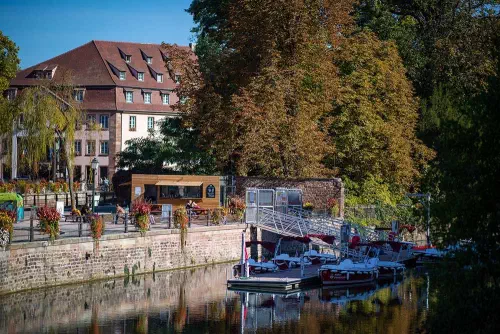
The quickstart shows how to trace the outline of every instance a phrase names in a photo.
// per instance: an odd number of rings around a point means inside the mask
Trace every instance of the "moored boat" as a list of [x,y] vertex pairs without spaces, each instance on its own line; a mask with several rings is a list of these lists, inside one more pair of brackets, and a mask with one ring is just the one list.
[[377,258],[372,258],[361,263],[355,263],[350,259],[346,259],[342,261],[337,265],[323,265],[319,270],[319,276],[323,285],[342,285],[366,283],[374,281],[378,276],[377,264],[378,260]]
[[425,247],[414,247],[412,250],[413,254],[417,257],[417,264],[421,265],[422,264],[431,264],[436,263],[441,261],[447,253],[447,251],[445,250],[439,250],[433,247],[427,247],[423,246]]
[[377,267],[379,273],[379,277],[392,277],[400,275],[403,275],[405,270],[405,265],[401,263],[393,261],[378,261]]
[[407,267],[412,267],[416,265],[417,257],[413,254],[412,249],[414,246],[414,244],[409,242],[393,241],[376,241],[372,243],[380,249],[379,257],[380,261],[386,261],[395,262],[403,264]]

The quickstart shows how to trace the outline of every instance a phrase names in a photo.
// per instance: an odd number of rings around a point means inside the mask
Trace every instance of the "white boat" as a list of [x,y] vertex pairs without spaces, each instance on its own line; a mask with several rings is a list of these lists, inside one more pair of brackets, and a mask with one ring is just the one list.
[[413,249],[412,250],[413,254],[417,257],[417,264],[425,264],[434,263],[438,262],[444,258],[448,251],[446,250],[439,250],[435,248],[415,248]]
[[[288,254],[284,253],[276,256],[272,259],[272,262],[279,267],[279,269],[283,270],[291,268],[300,266],[301,262],[301,258],[299,257],[290,257]],[[312,264],[307,258],[303,257],[303,261],[304,265],[310,265]]]
[[359,263],[355,263],[350,259],[346,259],[342,261],[337,265],[322,265],[319,270],[319,277],[324,285],[344,285],[366,283],[374,281],[378,276],[378,266],[377,268],[378,258],[371,258]]
[[325,264],[335,262],[337,261],[337,257],[333,254],[323,253],[319,253],[315,250],[309,250],[304,253],[304,257],[308,258],[311,263],[314,264]]

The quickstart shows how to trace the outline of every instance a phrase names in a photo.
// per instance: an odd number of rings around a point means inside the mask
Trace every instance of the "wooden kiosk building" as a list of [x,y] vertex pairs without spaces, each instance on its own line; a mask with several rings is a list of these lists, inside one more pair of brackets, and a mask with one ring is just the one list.
[[210,209],[218,207],[221,201],[221,187],[220,176],[188,175],[170,175],[132,174],[131,183],[131,200],[143,198],[156,204],[170,204],[174,208],[181,206],[185,206],[188,201],[192,200],[198,204],[201,208]]

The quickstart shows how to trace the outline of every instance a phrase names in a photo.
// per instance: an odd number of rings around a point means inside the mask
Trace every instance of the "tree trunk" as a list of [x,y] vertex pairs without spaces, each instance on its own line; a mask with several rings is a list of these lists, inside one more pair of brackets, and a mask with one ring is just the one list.
[[73,187],[74,170],[73,165],[73,158],[72,160],[70,153],[69,155],[67,144],[65,139],[61,138],[60,137],[60,142],[61,156],[65,161],[67,168],[69,181],[68,179],[70,197],[71,201],[71,210],[76,209],[75,203],[75,199]]

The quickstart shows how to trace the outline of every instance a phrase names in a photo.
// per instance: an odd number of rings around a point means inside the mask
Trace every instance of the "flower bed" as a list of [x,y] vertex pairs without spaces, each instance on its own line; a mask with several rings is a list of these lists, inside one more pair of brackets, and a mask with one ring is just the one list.
[[[59,180],[55,182],[48,182],[44,179],[35,182],[22,180],[6,182],[0,182],[0,193],[11,192],[17,192],[23,194],[35,194],[54,193],[69,192],[69,184],[63,180]],[[73,182],[73,190],[78,191],[80,187],[80,182]]]

